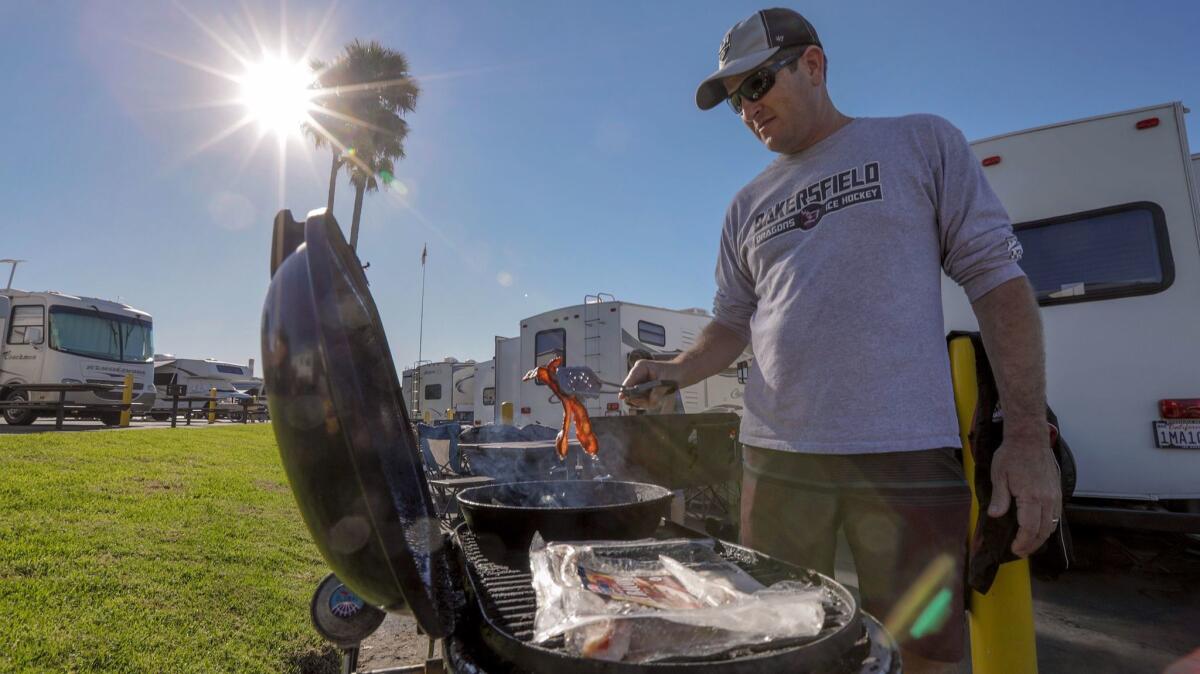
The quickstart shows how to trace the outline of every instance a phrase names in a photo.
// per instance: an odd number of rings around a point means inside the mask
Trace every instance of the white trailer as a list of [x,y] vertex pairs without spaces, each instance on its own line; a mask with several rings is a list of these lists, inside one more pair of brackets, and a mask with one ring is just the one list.
[[[127,374],[133,375],[133,403],[140,405],[133,410],[147,409],[154,403],[153,368],[153,326],[150,314],[118,302],[54,292],[30,292],[10,288],[0,290],[0,335],[4,336],[0,350],[0,400],[57,403],[58,392],[25,392],[12,388],[18,384],[69,384],[92,383],[120,385]],[[66,402],[73,405],[110,405],[121,402],[122,391],[66,394]],[[25,408],[11,408],[4,411],[5,422],[16,425],[30,425],[39,415],[38,411]],[[75,416],[95,416],[111,426],[119,422],[119,412],[106,411],[94,414],[76,410],[69,413]]]
[[[585,298],[585,303],[545,312],[520,321],[520,372],[544,365],[557,356],[564,356],[566,366],[588,366],[603,380],[619,384],[630,370],[629,353],[640,349],[657,358],[669,358],[693,345],[701,331],[713,318],[703,309],[676,310],[617,301],[610,295],[596,295]],[[743,385],[739,382],[736,367],[680,391],[681,413],[722,412],[741,413]],[[518,384],[520,405],[515,414],[515,424],[539,423],[553,426],[562,423],[562,405],[545,386],[533,380]],[[594,416],[627,414],[630,410],[614,391],[586,401],[589,414]]]
[[423,363],[402,372],[402,387],[411,418],[415,421],[425,420],[434,421],[446,420],[447,410],[453,410],[454,418],[460,421],[470,423],[473,417],[475,360],[460,362],[454,358],[446,358],[440,362]]
[[499,414],[496,393],[496,362],[494,358],[477,364],[475,370],[474,385],[473,422],[475,426],[495,423]]
[[[989,181],[1007,209],[1025,253],[1021,263],[1037,293],[1045,330],[1048,400],[1055,409],[1078,462],[1077,496],[1140,501],[1200,499],[1200,419],[1168,421],[1159,413],[1161,400],[1200,398],[1200,319],[1194,313],[1200,293],[1200,257],[1197,195],[1181,103],[1172,103],[1038,128],[972,142]],[[978,328],[962,290],[943,277],[943,303],[946,330]]]
[[157,420],[169,419],[172,407],[172,398],[166,394],[170,385],[185,386],[187,391],[180,397],[207,397],[215,387],[219,410],[223,416],[230,413],[241,414],[242,402],[262,393],[262,380],[253,376],[253,367],[210,359],[179,358],[168,354],[155,354],[154,359],[154,383],[160,392],[148,415]]
[[519,422],[519,412],[522,406],[520,397],[521,389],[521,377],[526,370],[521,370],[521,341],[519,336],[510,338],[494,336],[495,382],[495,392],[497,409],[495,423],[502,423],[500,416],[500,406],[507,401],[513,405],[514,423]]

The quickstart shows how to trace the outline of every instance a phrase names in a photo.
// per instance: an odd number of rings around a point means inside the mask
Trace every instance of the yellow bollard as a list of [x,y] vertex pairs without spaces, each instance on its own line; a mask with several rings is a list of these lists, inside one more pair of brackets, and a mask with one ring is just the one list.
[[514,407],[512,402],[501,402],[501,420],[504,425],[513,425],[513,417]]
[[216,387],[211,387],[209,394],[208,412],[207,421],[211,424],[216,422],[216,399],[217,391]]
[[122,396],[122,402],[123,408],[120,414],[120,418],[119,427],[128,427],[131,419],[131,411],[133,379],[133,374],[126,374],[124,378]]
[[445,420],[454,420],[455,416],[454,408],[447,408],[445,412]]
[[431,419],[432,415],[430,410],[427,409],[423,411],[422,417],[425,424],[431,423]]
[[[1001,565],[989,593],[983,595],[968,589],[968,622],[970,633],[972,668],[973,674],[992,674],[1037,673],[1037,665],[1030,571],[1028,560],[1022,559]],[[961,337],[952,340],[949,346],[951,370],[964,456],[964,470],[972,493],[969,537],[973,535],[979,508],[975,495],[974,466],[968,439],[978,398],[978,388],[974,348],[969,338]]]

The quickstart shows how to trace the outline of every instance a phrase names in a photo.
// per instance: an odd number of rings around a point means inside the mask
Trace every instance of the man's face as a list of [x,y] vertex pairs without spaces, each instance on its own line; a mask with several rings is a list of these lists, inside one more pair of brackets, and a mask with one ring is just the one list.
[[[775,84],[757,101],[743,99],[741,117],[744,124],[769,150],[779,153],[796,153],[810,145],[814,130],[813,118],[819,100],[818,95],[823,79],[821,68],[822,60],[818,57],[819,49],[809,48],[799,60],[780,69],[775,75]],[[723,82],[727,93],[731,93],[747,78],[753,76],[755,71],[745,74],[727,78]],[[774,59],[763,65],[772,63]]]

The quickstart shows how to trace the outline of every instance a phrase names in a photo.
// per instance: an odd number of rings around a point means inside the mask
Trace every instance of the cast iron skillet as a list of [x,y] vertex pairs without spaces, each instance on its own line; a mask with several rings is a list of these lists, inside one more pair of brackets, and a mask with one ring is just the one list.
[[484,485],[463,490],[456,495],[464,517],[485,557],[495,562],[524,566],[528,559],[529,545],[536,531],[547,541],[592,540],[633,540],[651,536],[668,510],[673,492],[659,485],[631,482],[583,480],[560,480]]

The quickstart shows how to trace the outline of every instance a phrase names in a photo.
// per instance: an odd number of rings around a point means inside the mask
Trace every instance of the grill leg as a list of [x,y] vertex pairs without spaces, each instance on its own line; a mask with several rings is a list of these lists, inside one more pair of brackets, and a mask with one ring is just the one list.
[[356,647],[342,649],[342,661],[341,674],[354,674],[357,670],[357,662],[360,648]]
[[62,430],[65,412],[65,401],[66,391],[60,391],[59,394],[58,407],[57,411],[55,429],[58,430]]

